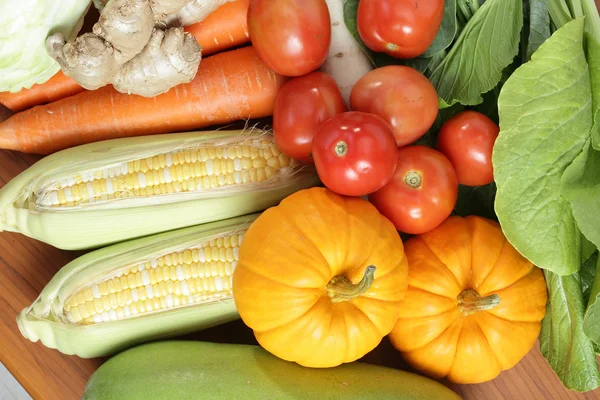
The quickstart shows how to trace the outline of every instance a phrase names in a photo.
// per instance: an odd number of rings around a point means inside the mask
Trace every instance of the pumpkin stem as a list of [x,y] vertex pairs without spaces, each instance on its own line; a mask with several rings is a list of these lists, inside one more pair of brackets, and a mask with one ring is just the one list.
[[470,289],[465,289],[457,298],[459,310],[465,315],[470,315],[480,311],[484,311],[489,310],[495,307],[500,303],[501,299],[498,294],[494,294],[482,297],[474,290]]
[[376,267],[370,264],[366,269],[363,277],[360,282],[354,284],[342,275],[337,276],[331,279],[326,288],[327,293],[333,303],[347,301],[360,296],[369,290],[374,280],[374,275]]

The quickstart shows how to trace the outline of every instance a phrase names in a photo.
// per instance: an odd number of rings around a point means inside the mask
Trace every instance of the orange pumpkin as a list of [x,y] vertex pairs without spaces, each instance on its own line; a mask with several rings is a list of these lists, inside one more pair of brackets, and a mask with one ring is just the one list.
[[378,212],[374,206],[361,198],[343,197],[324,188],[316,187],[297,192],[283,200],[278,206],[268,209],[255,220],[246,233],[239,252],[239,262],[233,274],[233,293],[237,309],[244,323],[252,329],[260,345],[279,358],[308,367],[331,367],[356,360],[375,348],[394,326],[400,310],[399,303],[406,292],[408,267],[402,241],[392,223]]
[[545,314],[547,295],[545,282],[542,271],[518,253],[505,238],[498,223],[476,216],[463,217],[451,217],[432,231],[406,240],[405,249],[409,264],[408,291],[401,303],[399,320],[389,336],[393,345],[414,368],[435,378],[447,377],[449,381],[462,384],[483,382],[493,379],[503,370],[509,369],[522,359],[533,346],[540,331],[541,321]]

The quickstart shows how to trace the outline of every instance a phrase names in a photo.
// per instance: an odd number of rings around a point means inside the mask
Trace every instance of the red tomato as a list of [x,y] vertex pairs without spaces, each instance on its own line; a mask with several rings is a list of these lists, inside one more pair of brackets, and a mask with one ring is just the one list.
[[350,196],[362,196],[373,192],[385,185],[392,178],[398,159],[398,151],[395,144],[391,128],[382,118],[372,114],[351,111],[336,115],[321,125],[313,139],[313,157],[318,174],[322,182],[331,190],[340,194]]
[[424,53],[432,43],[440,28],[444,13],[444,0],[360,0],[357,13],[357,26],[360,37],[371,50],[384,53],[397,58],[414,58]]
[[428,79],[418,71],[410,67],[393,65],[378,68],[369,72],[357,81],[351,93],[350,100],[351,109],[376,114],[384,118],[393,128],[397,146],[401,147],[413,142],[425,134],[433,124],[438,113],[438,96],[434,87]]
[[493,174],[492,155],[493,147],[500,130],[498,125],[484,114],[474,111],[462,111],[444,123],[440,130],[437,141],[437,149],[447,157],[455,168],[459,183],[468,186],[479,186],[491,183],[494,179]]
[[303,76],[291,79],[282,86],[277,96],[273,114],[273,128],[276,145],[287,156],[304,163],[314,163],[311,156],[312,148],[312,139],[317,129],[323,122],[337,114],[347,111],[341,92],[334,79],[325,73],[317,71]]
[[390,182],[382,188],[369,196],[369,200],[375,205],[377,209],[393,223],[399,231],[411,234],[420,234],[431,230],[443,222],[453,211],[458,196],[458,184],[456,174],[451,163],[442,153],[425,146],[407,146],[398,150],[398,164],[394,175]]
[[263,62],[280,74],[287,76],[301,76],[318,69],[327,58],[331,39],[331,27],[329,11],[325,0],[251,0],[247,16],[249,35],[252,43]]

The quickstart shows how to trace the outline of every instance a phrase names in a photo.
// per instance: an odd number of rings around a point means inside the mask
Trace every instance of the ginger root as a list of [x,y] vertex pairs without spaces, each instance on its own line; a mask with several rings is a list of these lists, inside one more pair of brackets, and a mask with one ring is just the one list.
[[81,35],[72,43],[66,41],[60,33],[51,34],[46,41],[47,52],[59,63],[64,74],[71,77],[89,91],[111,84],[120,92],[148,97],[152,97],[165,92],[177,85],[191,81],[196,75],[201,58],[201,47],[192,35],[184,31],[183,27],[200,21],[226,2],[236,0],[94,0],[95,4],[101,11],[99,21],[92,27],[92,32]]
[[194,38],[190,34],[184,33],[180,28],[171,28],[166,31],[156,29],[152,35],[145,50],[139,54],[121,68],[112,82],[117,91],[130,93],[131,88],[136,88],[136,94],[146,97],[151,97],[158,93],[162,93],[179,84],[189,82],[195,75],[201,56],[200,51]]

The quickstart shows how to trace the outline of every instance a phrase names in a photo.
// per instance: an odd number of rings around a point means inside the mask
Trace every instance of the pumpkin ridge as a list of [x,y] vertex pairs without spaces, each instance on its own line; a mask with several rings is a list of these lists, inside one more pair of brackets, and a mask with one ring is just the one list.
[[[251,272],[252,273],[259,276],[260,277],[269,281],[291,288],[305,290],[320,290],[322,286],[314,287],[305,287],[293,286],[288,283],[282,282],[273,278],[273,277],[267,275],[261,272],[259,272],[255,271],[255,269],[247,267],[246,264],[241,264],[236,267],[239,268],[244,268]],[[324,286],[323,289],[324,291]]]
[[463,287],[456,276],[447,266],[438,256],[431,248],[427,243],[426,241],[422,240],[422,238],[421,237],[417,238],[422,241],[422,242],[425,246],[434,256],[439,263],[444,266],[447,271],[451,273],[449,274],[452,276],[458,287],[460,287],[464,289]]
[[[539,328],[541,325],[541,321],[514,321],[508,320],[499,316],[486,312],[488,318],[491,317],[500,320],[500,322],[510,324],[521,324],[536,325],[536,328]],[[504,371],[513,367],[521,360],[517,360],[514,364],[504,366],[500,361],[500,363]],[[477,323],[489,343],[487,336],[481,326],[482,321],[478,318]],[[531,345],[532,347],[536,339],[537,341],[537,336],[534,336]],[[490,343],[493,353],[495,348]],[[500,360],[496,354],[494,353],[499,362]]]
[[[270,332],[274,330],[283,328],[304,317],[312,310],[314,309],[317,304],[318,304],[322,297],[328,297],[325,293],[325,296],[319,296],[311,307],[307,308],[306,311],[290,321],[288,321],[282,324],[267,330],[263,330],[263,331],[253,329],[254,332],[261,333],[265,333]],[[331,325],[331,321],[330,319],[330,323]]]
[[[466,289],[460,283],[457,278],[451,270],[447,268],[446,264],[441,261],[437,255],[432,250],[427,244],[420,236],[419,236],[409,239],[412,240],[417,240],[421,242],[425,247],[434,257],[439,263],[439,264],[443,266],[445,271],[447,271],[452,278],[455,283],[456,283],[457,287],[463,290]],[[410,284],[410,261],[409,263],[409,272],[408,276],[409,286]],[[454,297],[448,296],[443,296],[450,298],[454,299]],[[426,291],[429,293],[433,293],[429,291],[427,291],[429,290],[421,289]]]
[[[364,251],[365,257],[360,265],[350,269],[347,269],[346,272],[350,272],[363,269],[370,265],[369,261],[369,255],[374,253],[374,250],[377,245],[378,241],[374,239],[372,246],[368,251]],[[378,221],[377,237],[381,237],[382,227],[382,219],[381,215]],[[346,269],[348,256],[348,252],[347,251],[343,261],[342,267]],[[352,216],[350,212],[348,212],[347,218],[347,226],[349,227],[353,225],[349,223]],[[386,276],[390,271],[376,277],[375,279],[379,279],[384,276]],[[348,237],[350,237],[350,231],[348,228],[346,231]],[[348,204],[349,200],[345,198],[344,200],[346,205]],[[374,272],[377,276],[378,272],[378,271]],[[342,275],[347,275],[343,271]],[[349,243],[348,239],[345,243]],[[375,265],[376,269],[379,266]]]
[[[401,260],[394,264],[394,268],[391,268],[387,271],[382,274],[378,275],[377,276],[379,270],[375,272],[376,276],[375,280],[376,279],[380,279],[386,276],[394,271],[394,270],[399,268],[403,261]],[[384,228],[384,221],[383,216],[380,216],[379,220],[378,233],[378,237],[381,236],[381,233]],[[375,241],[372,247],[366,254],[372,254],[377,244],[377,241]],[[366,264],[368,264],[368,257],[367,257],[361,266],[361,268]],[[406,261],[406,256],[404,253],[404,258]]]
[[[496,290],[497,291],[499,291],[511,288],[513,286],[518,283],[525,278],[536,268],[537,268],[535,265],[531,264],[531,266],[528,271],[516,280],[509,285]],[[482,284],[486,281],[485,280],[481,282],[483,283]]]
[[[457,318],[455,318],[436,336],[426,343],[421,346],[416,347],[411,349],[410,351],[416,351],[431,345],[431,343],[438,339],[447,332],[448,329],[456,322]],[[399,318],[396,324],[398,324],[402,320],[416,319],[440,316],[447,313],[455,313],[458,311],[453,309],[449,309],[445,311],[437,314],[418,317],[406,318]]]
[[[504,241],[501,249],[496,260],[495,260],[493,265],[485,276],[481,281],[479,285],[480,286],[484,285],[484,284],[488,278],[497,266],[503,252],[505,248],[508,243],[508,242],[505,238],[505,241]],[[471,285],[474,290],[478,289],[472,286],[474,285]]]
[[[378,332],[382,337],[386,335],[386,333],[382,333],[379,329],[375,323],[368,314],[364,312],[361,308],[357,307],[353,302],[349,301],[350,302],[346,302],[346,307],[347,307],[351,306],[361,314],[364,315],[376,332]],[[346,319],[347,313],[344,313],[344,320],[346,324]]]
[[[407,287],[407,292],[408,290],[408,288],[418,291],[423,292],[429,295],[436,296],[443,298],[449,299],[453,301],[457,300],[456,299],[456,297],[448,296],[436,293],[434,293],[425,289],[415,286],[409,284]],[[435,314],[433,315],[437,315],[439,314]]]
[[[292,225],[293,229],[300,233],[303,237],[317,252],[322,257],[324,264],[326,264],[329,270],[329,276],[327,279],[327,281],[331,280],[335,275],[331,265],[321,250],[317,245],[310,234],[301,229],[298,225],[292,218],[293,214],[289,213],[279,213],[281,217]],[[304,221],[307,218],[303,215]],[[306,224],[311,227],[312,227],[312,224]]]
[[[334,275],[330,264],[319,247],[316,244],[312,237],[312,235],[308,234],[299,228],[297,223],[294,222],[291,218],[291,214],[279,212],[279,216],[289,222],[293,229],[300,233],[303,237],[316,251],[322,259],[324,264],[328,266],[330,272],[330,276],[326,277],[327,283]],[[309,267],[312,268],[321,273],[322,271],[317,269],[313,266]]]
[[475,318],[473,318],[473,322],[476,326],[485,340],[486,345],[489,347],[491,354],[493,354],[494,358],[500,367],[500,370],[503,371],[504,367],[498,356],[495,351],[495,348],[491,345],[487,336],[484,331],[479,324],[479,319]]

